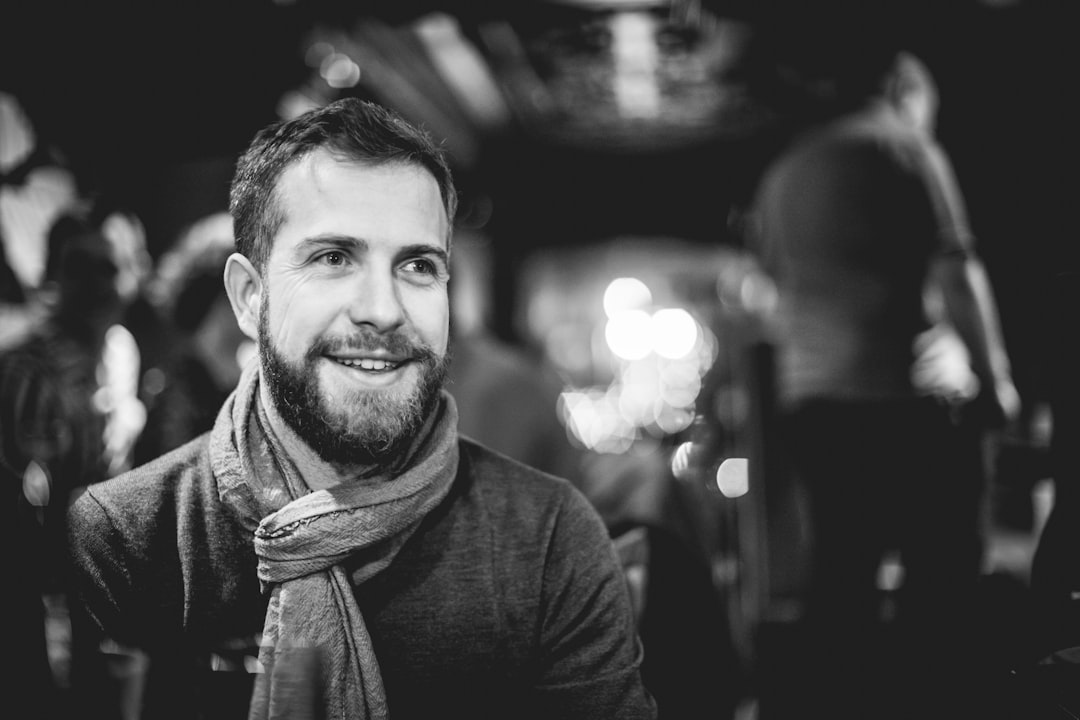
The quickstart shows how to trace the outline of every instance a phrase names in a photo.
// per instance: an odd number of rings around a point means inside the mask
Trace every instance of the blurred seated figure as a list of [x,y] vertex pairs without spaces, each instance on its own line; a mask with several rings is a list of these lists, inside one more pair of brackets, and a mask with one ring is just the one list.
[[487,237],[460,230],[455,236],[452,253],[451,306],[451,342],[453,361],[449,370],[447,387],[458,403],[460,429],[462,433],[500,452],[539,469],[567,478],[580,485],[582,453],[572,445],[558,416],[558,401],[563,385],[554,369],[537,356],[496,336],[491,330],[489,322],[491,257]]
[[234,251],[232,221],[226,210],[208,215],[188,225],[173,245],[159,257],[149,293],[151,300],[168,327],[169,346],[143,374],[143,392],[148,412],[147,425],[136,448],[136,459],[140,464],[178,446],[210,429],[222,403],[236,385],[243,367],[255,351],[254,345],[239,329],[229,303],[222,280],[226,258]]
[[558,401],[565,384],[549,362],[495,336],[489,326],[491,256],[490,239],[461,229],[455,235],[451,260],[451,337],[453,356],[446,386],[458,402],[460,432],[511,457],[574,482],[600,514],[619,551],[635,608],[644,651],[642,673],[644,682],[657,701],[662,717],[674,720],[730,719],[744,687],[723,600],[713,581],[709,562],[702,552],[701,515],[706,512],[696,496],[673,479],[666,458],[657,453],[647,457],[604,455],[581,450],[571,442],[559,416]]
[[[30,301],[43,307],[43,321],[27,328],[18,340],[0,352],[0,463],[20,544],[13,581],[26,605],[17,625],[17,688],[33,692],[42,685],[64,687],[74,669],[80,629],[72,627],[71,646],[55,648],[48,677],[42,673],[41,654],[46,622],[60,633],[66,632],[67,564],[63,544],[66,531],[64,513],[70,492],[81,486],[97,483],[129,467],[132,448],[146,416],[136,394],[139,354],[131,334],[120,324],[132,299],[135,281],[128,241],[132,238],[117,230],[117,216],[96,217],[89,205],[78,205],[62,213],[50,227],[43,279]],[[49,702],[59,702],[54,691],[46,696]],[[35,673],[32,678],[23,677],[23,671]],[[51,611],[46,621],[46,602]]]
[[140,355],[132,333],[121,325],[137,297],[139,277],[144,270],[142,238],[136,235],[137,221],[122,216],[121,210],[100,215],[91,203],[76,205],[59,216],[49,231],[49,251],[42,284],[33,291],[33,299],[46,309],[46,321],[32,328],[20,343],[6,349],[2,356],[5,363],[3,411],[8,422],[5,432],[5,458],[18,472],[31,460],[42,468],[51,483],[53,502],[64,499],[62,490],[92,483],[130,468],[132,448],[144,424],[144,412],[136,392]]

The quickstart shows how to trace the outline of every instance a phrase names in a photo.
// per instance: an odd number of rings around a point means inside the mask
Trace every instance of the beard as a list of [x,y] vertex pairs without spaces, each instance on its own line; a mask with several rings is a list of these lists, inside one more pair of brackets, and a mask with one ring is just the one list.
[[[440,355],[427,346],[416,346],[399,334],[384,335],[368,331],[349,338],[325,338],[315,343],[298,362],[289,361],[274,346],[267,327],[268,312],[265,295],[259,325],[259,354],[265,378],[277,411],[293,431],[325,461],[338,466],[389,465],[405,452],[437,405],[449,364],[449,355]],[[322,392],[317,365],[326,354],[343,348],[372,350],[379,348],[400,356],[409,356],[419,371],[419,377],[414,386],[404,391],[397,389],[351,391],[338,394],[335,399]]]

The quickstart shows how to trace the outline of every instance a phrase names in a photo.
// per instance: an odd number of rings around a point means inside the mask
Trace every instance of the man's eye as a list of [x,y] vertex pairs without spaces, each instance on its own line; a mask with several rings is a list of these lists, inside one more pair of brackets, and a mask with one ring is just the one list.
[[322,255],[320,259],[325,264],[336,267],[345,263],[345,254],[339,251],[331,251]]
[[408,271],[424,274],[437,274],[437,268],[435,264],[428,260],[420,258],[409,261],[405,266]]

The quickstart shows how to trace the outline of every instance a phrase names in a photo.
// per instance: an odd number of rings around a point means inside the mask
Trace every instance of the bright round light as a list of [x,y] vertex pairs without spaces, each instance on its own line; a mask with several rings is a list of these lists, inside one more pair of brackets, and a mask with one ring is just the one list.
[[605,327],[605,339],[609,348],[616,356],[625,360],[638,360],[644,358],[651,352],[653,347],[652,336],[652,320],[649,314],[642,310],[626,310],[617,313],[610,317]]
[[716,474],[717,487],[726,498],[736,498],[746,494],[749,488],[748,458],[727,458],[720,465]]
[[333,53],[324,59],[320,67],[320,73],[330,87],[337,88],[347,88],[357,86],[361,76],[361,69],[349,56],[343,53]]
[[621,277],[612,281],[605,290],[603,297],[603,307],[606,315],[610,318],[623,311],[644,309],[652,303],[652,296],[651,292],[644,282],[636,278],[628,277]]
[[689,312],[681,308],[670,308],[656,311],[652,317],[653,325],[653,338],[654,348],[658,355],[671,359],[676,359],[685,357],[693,350],[698,339],[698,329],[697,324]]

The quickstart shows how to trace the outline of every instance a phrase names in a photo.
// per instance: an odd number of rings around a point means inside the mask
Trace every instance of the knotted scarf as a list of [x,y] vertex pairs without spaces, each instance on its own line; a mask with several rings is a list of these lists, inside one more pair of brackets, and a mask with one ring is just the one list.
[[235,390],[220,411],[211,434],[211,460],[220,498],[253,534],[260,581],[270,595],[259,656],[264,671],[257,677],[249,718],[312,718],[317,704],[319,717],[376,720],[389,715],[379,667],[352,588],[386,568],[426,515],[447,495],[457,470],[457,409],[451,396],[443,391],[440,404],[409,449],[400,470],[371,483],[344,484],[311,492],[273,434],[259,400],[258,362],[248,365]]

